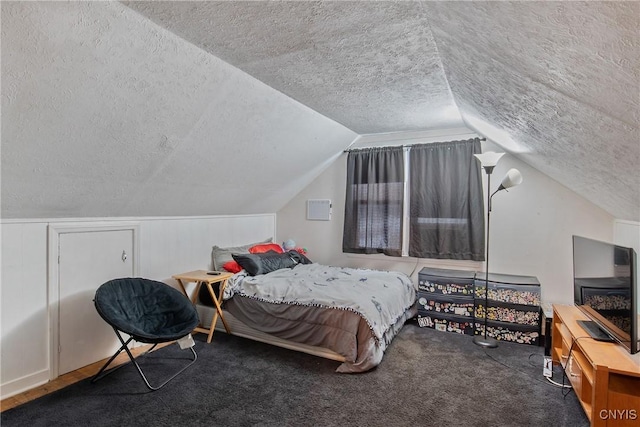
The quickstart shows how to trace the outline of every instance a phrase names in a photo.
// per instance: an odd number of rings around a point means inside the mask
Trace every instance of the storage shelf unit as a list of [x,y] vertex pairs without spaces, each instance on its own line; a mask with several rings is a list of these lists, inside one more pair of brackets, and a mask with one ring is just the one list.
[[428,268],[423,268],[419,273],[418,293],[417,297],[418,303],[418,324],[422,327],[427,327],[442,331],[454,332],[462,334],[473,335],[474,327],[474,312],[473,285],[475,272],[469,271]]
[[485,310],[487,314],[487,336],[500,340],[535,345],[540,344],[541,326],[540,293],[540,285],[536,277],[499,274],[488,274],[488,307],[485,307],[486,277],[484,273],[477,273],[475,279],[475,333],[479,335],[484,334],[484,322]]
[[[418,274],[418,324],[422,327],[428,327],[443,331],[456,332],[470,335],[484,333],[485,297],[485,273],[469,271],[429,268],[425,267]],[[536,277],[498,274],[489,274],[489,298],[487,324],[487,335],[500,340],[536,345],[540,343],[541,323],[540,296],[540,285]]]
[[637,426],[640,422],[640,353],[632,355],[619,344],[593,340],[576,321],[589,319],[575,306],[553,305],[552,346],[551,353],[553,362],[562,366],[571,385],[593,427],[616,426]]

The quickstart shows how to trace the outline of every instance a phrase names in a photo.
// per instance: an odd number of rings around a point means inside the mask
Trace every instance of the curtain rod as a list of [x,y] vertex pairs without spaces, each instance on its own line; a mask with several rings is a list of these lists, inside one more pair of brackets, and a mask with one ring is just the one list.
[[[394,147],[400,147],[405,148],[414,146],[418,145],[422,145],[431,144],[431,143],[415,143],[413,144],[406,144],[395,146],[389,146],[371,147],[367,147],[348,149],[343,150],[343,153],[348,153],[352,151],[363,150],[363,149],[372,148]],[[480,141],[486,141],[486,138],[479,138]],[[444,142],[455,142],[453,141],[441,141]],[[433,143],[437,143],[435,142],[431,142]]]

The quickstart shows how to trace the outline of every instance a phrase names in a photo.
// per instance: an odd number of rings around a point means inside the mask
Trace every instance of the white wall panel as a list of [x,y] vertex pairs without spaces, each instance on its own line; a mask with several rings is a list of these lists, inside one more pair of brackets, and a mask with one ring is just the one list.
[[275,238],[275,215],[271,217],[262,216],[264,217],[257,216],[246,218],[239,217],[233,218],[233,245],[242,245],[264,240],[270,238]]
[[36,384],[47,380],[49,363],[47,296],[47,223],[13,223],[2,225],[2,254],[0,296],[1,294],[1,340],[0,344],[1,358],[0,376],[2,380],[1,396],[15,387],[21,388],[28,384]]
[[[49,330],[47,298],[47,233],[48,225],[65,223],[69,220],[44,220],[32,221],[10,220],[2,223],[2,242],[1,325],[0,397],[5,398],[45,382],[49,379]],[[140,226],[139,275],[175,285],[170,276],[186,271],[211,268],[211,249],[213,245],[232,246],[258,241],[274,236],[276,232],[275,214],[260,215],[169,218],[133,218]],[[73,220],[94,225],[108,223],[112,224],[133,219],[102,218],[98,220]]]
[[175,218],[146,220],[142,222],[141,231],[141,275],[159,280],[166,280],[175,274],[196,269],[211,269],[211,254],[212,246],[235,246],[266,239],[275,235],[275,215],[265,214],[266,215],[230,216],[203,218]]

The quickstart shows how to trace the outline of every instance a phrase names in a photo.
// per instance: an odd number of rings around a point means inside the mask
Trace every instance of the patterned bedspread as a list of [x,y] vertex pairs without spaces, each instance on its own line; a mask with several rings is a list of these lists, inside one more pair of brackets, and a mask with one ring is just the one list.
[[268,303],[282,305],[293,305],[344,310],[356,313],[365,320],[376,343],[384,351],[389,339],[388,332],[392,330],[399,320],[406,320],[407,312],[414,304],[416,295],[414,286],[409,277],[401,273],[366,269],[357,269],[328,266],[315,264],[299,265],[291,269],[282,269],[263,275],[249,276],[244,271],[233,276],[229,281],[225,289],[224,299],[229,299],[236,295]]

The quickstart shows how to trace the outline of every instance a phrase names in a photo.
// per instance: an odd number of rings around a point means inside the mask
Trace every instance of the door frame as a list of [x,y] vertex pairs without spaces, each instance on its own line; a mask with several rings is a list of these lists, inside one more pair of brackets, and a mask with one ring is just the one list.
[[139,275],[139,251],[140,223],[131,221],[102,221],[98,222],[82,222],[52,223],[48,224],[48,251],[47,255],[48,273],[48,291],[47,299],[49,327],[49,365],[50,381],[59,376],[59,304],[60,294],[59,271],[59,243],[61,234],[112,231],[124,231],[131,230],[133,234],[132,251],[132,265],[134,276]]

